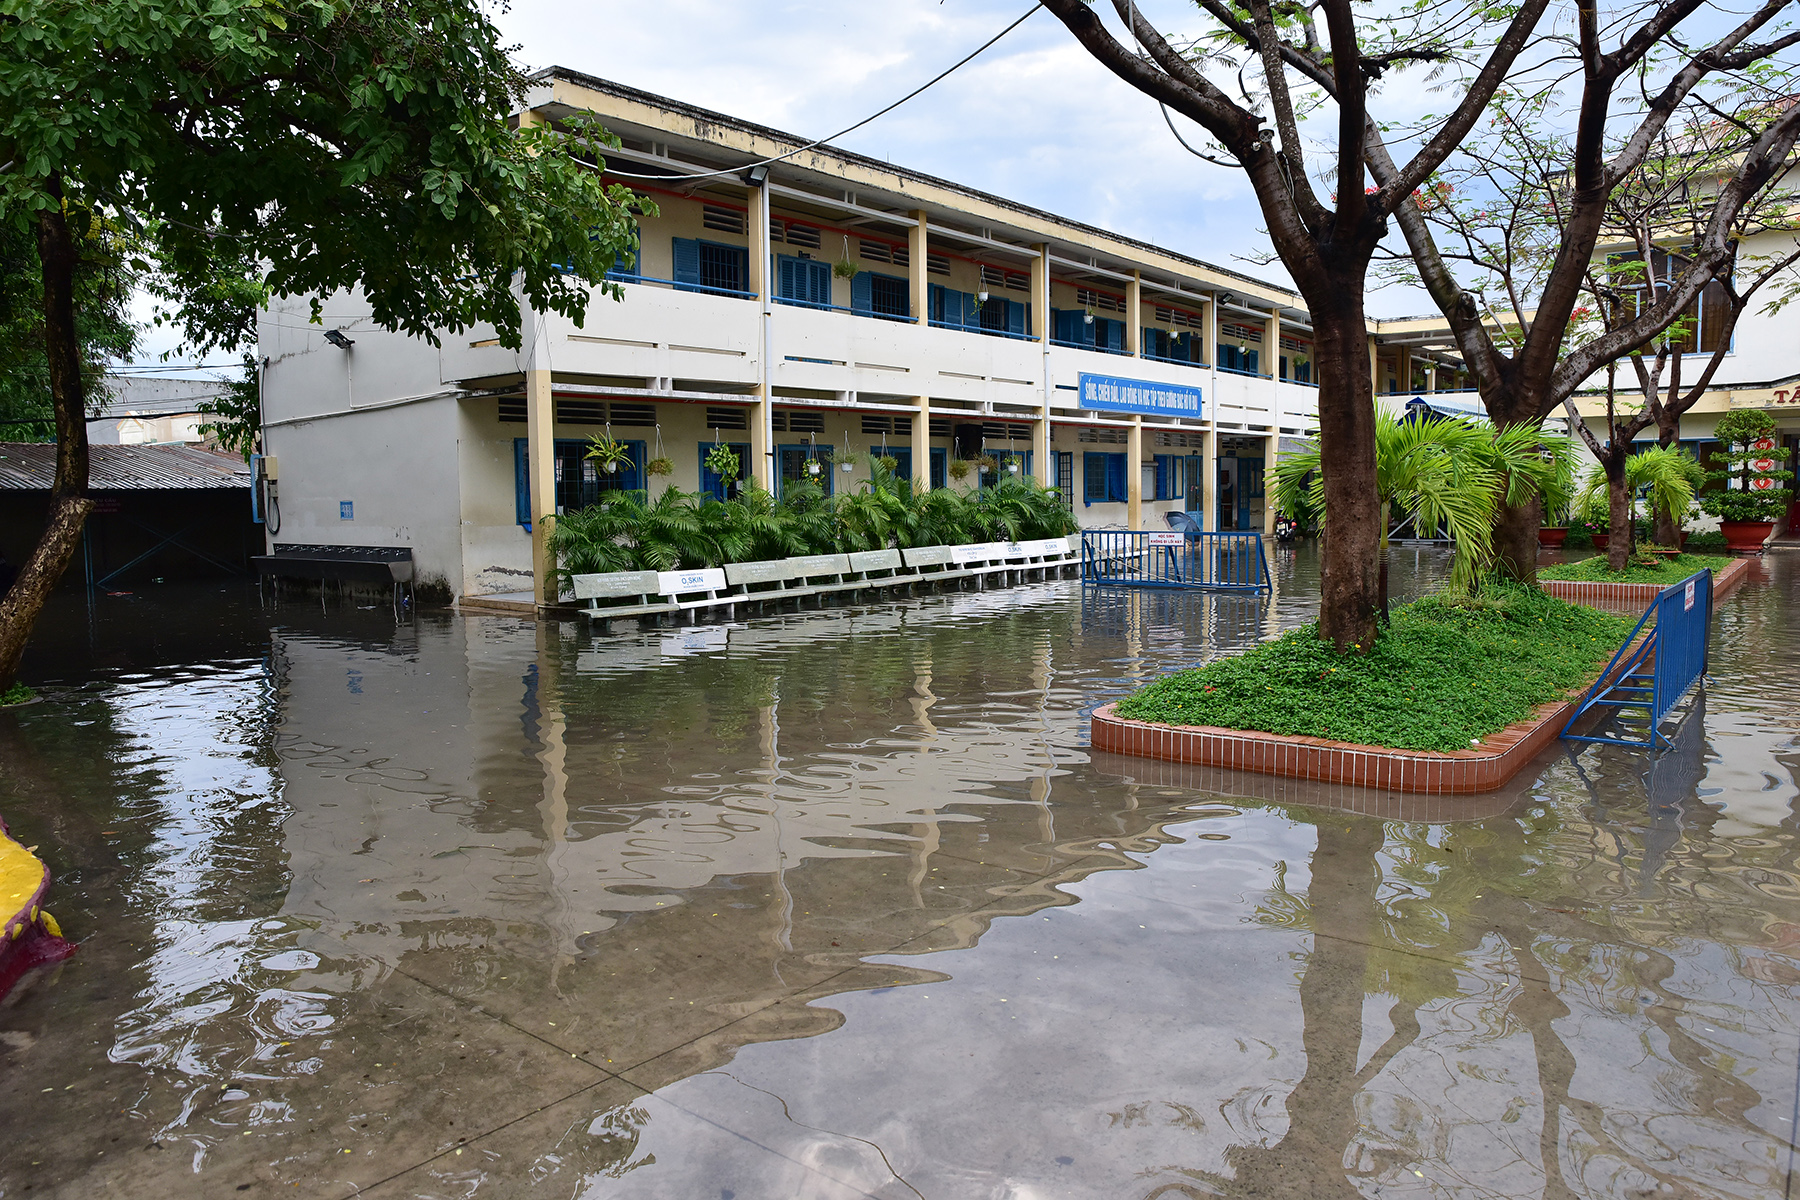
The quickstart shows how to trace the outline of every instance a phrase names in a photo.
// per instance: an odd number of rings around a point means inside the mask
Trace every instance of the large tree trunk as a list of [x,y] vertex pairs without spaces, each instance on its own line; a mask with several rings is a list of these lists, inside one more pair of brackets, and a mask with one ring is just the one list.
[[1381,596],[1381,505],[1377,494],[1375,454],[1375,408],[1360,279],[1344,281],[1338,295],[1321,304],[1308,296],[1314,327],[1314,360],[1319,372],[1318,416],[1326,516],[1322,552],[1320,635],[1343,650],[1372,648]]
[[49,190],[60,206],[37,214],[36,235],[42,270],[45,342],[58,442],[56,470],[46,523],[38,542],[0,604],[0,694],[13,686],[29,633],[79,545],[84,522],[94,505],[87,495],[89,460],[83,389],[72,297],[76,250],[61,202],[60,180],[53,176]]
[[1501,577],[1528,584],[1537,583],[1538,537],[1542,522],[1540,497],[1534,496],[1520,506],[1498,505],[1493,533],[1493,548],[1496,556],[1495,569]]
[[[1654,507],[1654,543],[1661,546],[1679,548],[1680,542],[1680,520],[1660,505]],[[1674,447],[1679,440],[1680,414],[1669,416],[1665,405],[1659,412],[1659,445],[1664,448]]]
[[1608,569],[1619,573],[1625,570],[1629,559],[1634,526],[1630,493],[1626,485],[1626,454],[1610,446],[1609,452],[1602,461],[1607,480],[1609,507]]

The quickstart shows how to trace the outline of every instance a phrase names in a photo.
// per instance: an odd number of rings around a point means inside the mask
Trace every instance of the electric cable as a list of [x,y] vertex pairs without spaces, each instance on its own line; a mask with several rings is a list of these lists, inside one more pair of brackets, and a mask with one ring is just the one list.
[[1041,3],[1034,3],[1032,7],[993,37],[947,69],[904,96],[860,121],[835,133],[811,142],[785,153],[728,169],[682,174],[659,174],[624,172],[608,167],[607,173],[621,178],[665,181],[711,178],[738,175],[752,168],[781,162],[855,131],[908,102],[968,63],[1013,31],[1041,7]]

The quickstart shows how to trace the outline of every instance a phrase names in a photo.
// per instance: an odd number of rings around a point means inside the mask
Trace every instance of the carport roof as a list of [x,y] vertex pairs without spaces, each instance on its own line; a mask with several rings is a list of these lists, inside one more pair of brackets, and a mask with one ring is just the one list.
[[[90,445],[90,491],[98,493],[118,491],[220,489],[249,488],[251,481],[250,469],[239,455],[218,452],[198,445],[178,444],[107,445]],[[54,443],[0,442],[0,490],[19,491],[28,490],[49,491],[53,484],[57,451]]]

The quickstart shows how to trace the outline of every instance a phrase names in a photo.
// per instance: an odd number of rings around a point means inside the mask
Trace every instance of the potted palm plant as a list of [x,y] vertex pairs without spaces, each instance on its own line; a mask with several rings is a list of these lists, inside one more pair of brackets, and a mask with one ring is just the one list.
[[1776,519],[1787,509],[1793,492],[1780,485],[1794,476],[1792,472],[1779,469],[1775,419],[1761,410],[1744,409],[1727,413],[1718,420],[1714,435],[1727,449],[1714,460],[1724,459],[1722,468],[1706,472],[1706,480],[1722,485],[1719,490],[1704,492],[1699,500],[1705,512],[1721,518],[1721,531],[1731,552],[1739,554],[1760,554],[1774,528]]

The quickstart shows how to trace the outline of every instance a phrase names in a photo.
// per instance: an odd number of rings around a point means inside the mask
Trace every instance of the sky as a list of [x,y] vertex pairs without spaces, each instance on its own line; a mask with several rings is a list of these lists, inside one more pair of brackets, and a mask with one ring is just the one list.
[[[1261,214],[1242,172],[1205,163],[1179,146],[1154,102],[1101,67],[1047,11],[1039,10],[1000,42],[924,94],[835,144],[1276,282],[1287,281],[1279,264],[1261,265],[1252,258],[1269,250]],[[557,64],[811,138],[825,137],[887,105],[960,59],[1023,14],[1031,0],[885,0],[881,4],[820,0],[663,0],[650,4],[602,0],[515,0],[494,18],[522,64],[534,69]],[[1141,0],[1140,9],[1168,35],[1197,28],[1196,8],[1180,0]],[[136,364],[153,365],[176,341],[167,331],[147,331]],[[1369,309],[1385,316],[1418,310],[1417,299],[1374,295]],[[1200,142],[1198,128],[1175,116],[1189,141]]]

